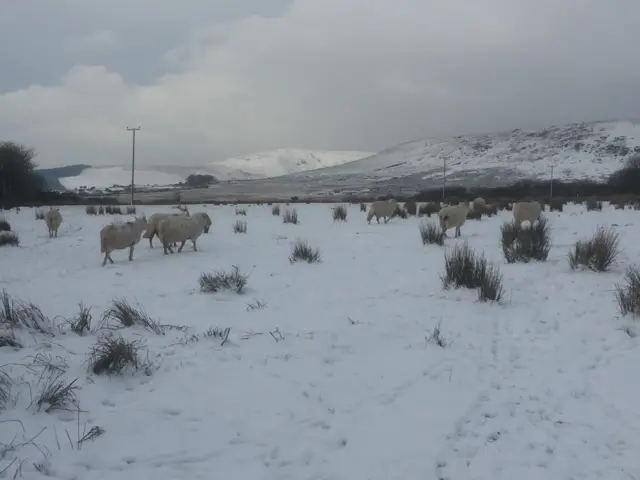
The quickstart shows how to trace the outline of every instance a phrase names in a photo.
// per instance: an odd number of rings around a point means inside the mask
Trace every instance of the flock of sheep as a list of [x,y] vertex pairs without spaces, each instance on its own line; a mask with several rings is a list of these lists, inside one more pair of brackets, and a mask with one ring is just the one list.
[[[145,216],[137,217],[132,221],[109,224],[100,230],[100,251],[104,256],[102,267],[108,261],[113,264],[110,252],[129,248],[129,261],[132,261],[134,248],[141,240],[141,235],[149,240],[150,247],[153,248],[153,238],[157,235],[163,246],[164,254],[173,253],[173,247],[181,243],[177,251],[181,252],[187,240],[192,241],[194,251],[197,251],[196,240],[204,233],[208,233],[212,220],[206,212],[199,212],[191,216],[187,208],[182,206],[179,213],[155,213],[147,220]],[[485,199],[477,198],[471,203],[466,202],[442,207],[438,214],[440,226],[445,235],[447,230],[455,228],[455,237],[461,236],[461,228],[464,224],[470,211],[482,211],[486,206]],[[540,215],[543,208],[539,202],[518,202],[513,205],[513,213],[515,222],[518,226],[524,221],[534,222]],[[396,211],[397,201],[392,199],[385,201],[377,201],[372,203],[367,214],[368,224],[375,216],[378,223],[382,217],[386,224]],[[50,237],[57,237],[57,232],[62,222],[62,216],[57,208],[51,208],[43,215]]]
[[[194,251],[197,251],[196,242],[201,235],[208,232],[212,222],[208,214],[204,212],[197,212],[192,217],[186,207],[181,207],[179,213],[158,213],[151,215],[148,221],[145,216],[137,217],[132,221],[121,223],[113,223],[102,228],[100,232],[100,251],[104,254],[103,267],[107,261],[114,263],[110,254],[115,250],[129,249],[129,261],[133,260],[133,249],[140,241],[142,233],[144,232],[144,238],[148,238],[150,246],[153,249],[153,237],[157,235],[163,246],[165,255],[173,252],[173,248],[180,242],[179,252],[181,252],[187,240],[192,240]],[[43,216],[49,232],[50,237],[57,237],[57,232],[62,222],[62,216],[58,209],[51,208]]]
[[[462,202],[456,205],[450,205],[442,207],[438,213],[439,223],[441,228],[445,235],[447,230],[455,228],[455,237],[461,236],[461,227],[465,222],[470,211],[484,211],[487,207],[486,202],[483,198],[479,197],[469,203],[467,202]],[[516,225],[519,226],[525,221],[533,222],[538,219],[542,211],[542,206],[539,202],[534,201],[530,202],[516,202],[513,206],[513,214]],[[378,224],[381,217],[387,223],[397,209],[397,201],[393,199],[385,201],[377,201],[372,204],[366,217],[369,224],[375,215]]]

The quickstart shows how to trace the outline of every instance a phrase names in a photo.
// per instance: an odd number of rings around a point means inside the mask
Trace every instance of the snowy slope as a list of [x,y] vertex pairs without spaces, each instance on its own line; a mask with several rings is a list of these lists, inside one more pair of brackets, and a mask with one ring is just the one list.
[[491,169],[508,172],[511,181],[521,178],[549,178],[551,167],[554,166],[554,177],[560,179],[571,179],[584,178],[601,179],[618,169],[629,155],[640,151],[640,123],[627,121],[580,123],[529,131],[517,129],[512,131],[480,135],[464,135],[451,138],[429,139],[405,143],[385,150],[371,157],[324,169],[291,175],[291,178],[317,178],[325,176],[358,174],[379,178],[401,177],[421,173],[424,179],[441,177],[445,160],[447,175],[462,173],[470,174]]
[[[267,178],[319,168],[338,165],[371,155],[371,153],[354,151],[321,151],[301,149],[280,149],[273,151],[256,153],[243,157],[237,157],[201,166],[144,166],[136,169],[135,180],[138,186],[154,186],[175,184],[183,181],[191,174],[210,174],[220,181]],[[60,183],[66,188],[75,189],[81,186],[101,188],[106,188],[115,185],[130,185],[131,177],[130,166],[110,166],[84,169],[78,176],[59,178]]]
[[[199,237],[196,252],[189,243],[180,254],[168,255],[142,241],[128,262],[128,249],[112,252],[114,263],[103,266],[97,242],[98,231],[113,218],[86,215],[83,207],[60,207],[64,220],[58,238],[49,239],[44,222],[34,220],[32,210],[5,212],[13,230],[20,234],[20,247],[0,247],[3,271],[0,282],[9,295],[37,305],[57,326],[50,336],[14,327],[5,333],[17,337],[23,348],[0,347],[0,379],[12,379],[0,408],[0,478],[67,480],[301,480],[305,479],[392,480],[442,479],[465,480],[640,480],[640,384],[635,380],[640,359],[639,324],[630,316],[619,316],[613,285],[624,283],[625,267],[640,258],[640,218],[635,210],[616,210],[605,204],[602,213],[567,204],[564,212],[547,212],[553,239],[548,261],[506,265],[498,239],[501,222],[513,217],[510,211],[464,224],[461,238],[447,238],[445,247],[421,245],[416,217],[369,225],[358,205],[348,206],[348,222],[333,222],[329,205],[297,205],[300,225],[285,224],[266,206],[247,207],[248,233],[234,234],[231,227],[237,220],[234,206],[198,207],[216,219],[212,231]],[[478,302],[475,290],[442,288],[443,252],[466,241],[500,267],[506,290],[503,305]],[[574,241],[591,235],[603,223],[618,225],[622,254],[610,272],[570,271],[566,256]],[[138,343],[142,369],[108,377],[92,373],[86,360],[100,337],[113,334]],[[126,299],[160,324],[175,325],[160,336],[140,326],[111,330],[99,320],[114,299]],[[232,271],[234,265],[249,276],[245,294],[199,292],[198,278],[201,272]],[[37,403],[49,385],[75,380],[77,405]],[[321,264],[290,264],[291,243],[299,236],[321,250]],[[91,309],[93,331],[82,336],[72,333],[64,319],[77,315],[79,301]],[[213,327],[231,329],[226,343],[207,333]],[[102,434],[77,446],[78,439],[99,426]],[[428,339],[439,324],[445,348]],[[144,206],[146,216],[168,208]]]
[[372,153],[357,151],[328,151],[289,148],[251,154],[243,157],[236,157],[210,164],[213,169],[222,166],[248,173],[257,177],[267,178],[340,165],[374,155]]

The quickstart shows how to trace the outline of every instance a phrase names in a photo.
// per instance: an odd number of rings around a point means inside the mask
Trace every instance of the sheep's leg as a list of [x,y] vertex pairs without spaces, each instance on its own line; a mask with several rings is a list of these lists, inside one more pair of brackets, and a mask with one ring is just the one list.
[[103,261],[102,266],[106,266],[105,265],[107,261],[107,255],[108,255],[105,251],[105,255]]
[[178,253],[180,253],[183,249],[184,246],[186,242],[186,240],[183,240],[181,243],[180,247],[178,249]]
[[131,260],[132,262],[133,258],[134,245],[132,245],[128,248],[130,248],[129,259],[130,262]]
[[193,246],[194,251],[197,251],[196,244],[196,240],[192,240]]
[[387,221],[389,221],[391,217],[389,216],[385,216],[384,219],[385,221],[384,222],[385,224],[389,222]]
[[460,227],[456,227],[456,231],[455,236],[457,237],[461,236],[461,232]]
[[377,216],[376,214],[376,218],[378,225],[380,223],[379,218],[378,214]]
[[153,242],[152,244],[153,236],[155,235],[151,235],[149,238],[150,249],[151,248],[153,248]]

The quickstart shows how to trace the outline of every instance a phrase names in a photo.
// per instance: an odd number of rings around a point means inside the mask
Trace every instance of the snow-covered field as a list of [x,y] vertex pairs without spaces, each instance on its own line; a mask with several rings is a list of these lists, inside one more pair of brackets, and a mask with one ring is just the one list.
[[[129,263],[126,250],[113,253],[115,264],[101,267],[98,232],[109,218],[87,216],[82,208],[62,207],[64,221],[58,238],[48,239],[45,225],[27,209],[6,216],[21,239],[21,246],[0,248],[0,285],[11,295],[36,304],[59,324],[76,313],[79,301],[93,306],[94,324],[115,297],[137,302],[159,323],[189,326],[187,333],[169,329],[163,337],[136,327],[120,331],[124,337],[144,341],[149,370],[111,379],[90,374],[84,361],[98,336],[18,334],[25,349],[0,348],[0,365],[14,380],[14,401],[0,416],[0,442],[19,446],[0,458],[0,467],[10,479],[20,464],[22,478],[43,478],[36,467],[55,479],[101,480],[202,479],[246,480],[251,479],[454,479],[588,479],[627,480],[640,477],[640,387],[636,381],[640,356],[638,344],[633,320],[619,317],[613,290],[628,265],[640,259],[640,212],[629,210],[586,212],[582,206],[567,206],[564,213],[549,213],[554,244],[547,262],[507,265],[499,249],[499,227],[512,213],[465,223],[461,239],[447,239],[447,247],[421,245],[417,218],[368,225],[357,205],[350,206],[347,223],[334,223],[327,205],[297,205],[300,225],[283,224],[267,205],[247,207],[247,217],[236,216],[232,206],[203,207],[215,220],[211,232],[200,237],[196,253],[188,243],[182,253],[164,257],[157,240],[152,250],[143,238]],[[472,290],[443,290],[440,279],[445,248],[465,240],[499,264],[507,287],[504,305],[478,303]],[[571,272],[566,255],[574,241],[590,235],[598,224],[617,225],[623,251],[616,266],[609,273]],[[43,357],[62,367],[65,379],[77,380],[80,412],[59,410],[48,413],[29,405],[42,389]],[[199,293],[199,274],[235,267],[250,275],[246,293]],[[291,243],[299,237],[322,249],[322,264],[290,264]],[[211,327],[232,328],[227,342],[205,337],[189,343],[183,339],[206,332]],[[105,433],[76,449],[77,438],[96,425]],[[448,344],[444,349],[425,340],[438,324]],[[248,221],[247,234],[233,234],[232,226],[238,218]],[[143,208],[146,215],[169,208]]]

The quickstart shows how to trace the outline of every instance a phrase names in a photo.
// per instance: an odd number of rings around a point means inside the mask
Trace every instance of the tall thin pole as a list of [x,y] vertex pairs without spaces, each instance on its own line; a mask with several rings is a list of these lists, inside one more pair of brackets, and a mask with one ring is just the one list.
[[445,199],[446,179],[446,157],[443,157],[443,183],[442,198],[443,203]]
[[132,154],[131,177],[131,198],[130,202],[132,207],[134,204],[134,184],[135,162],[135,144],[136,132],[142,128],[139,126],[137,127],[129,127],[125,128],[129,131],[132,131],[133,135],[132,150]]
[[554,167],[552,164],[551,168],[550,187],[549,199],[549,203],[551,204],[553,193],[553,177]]

